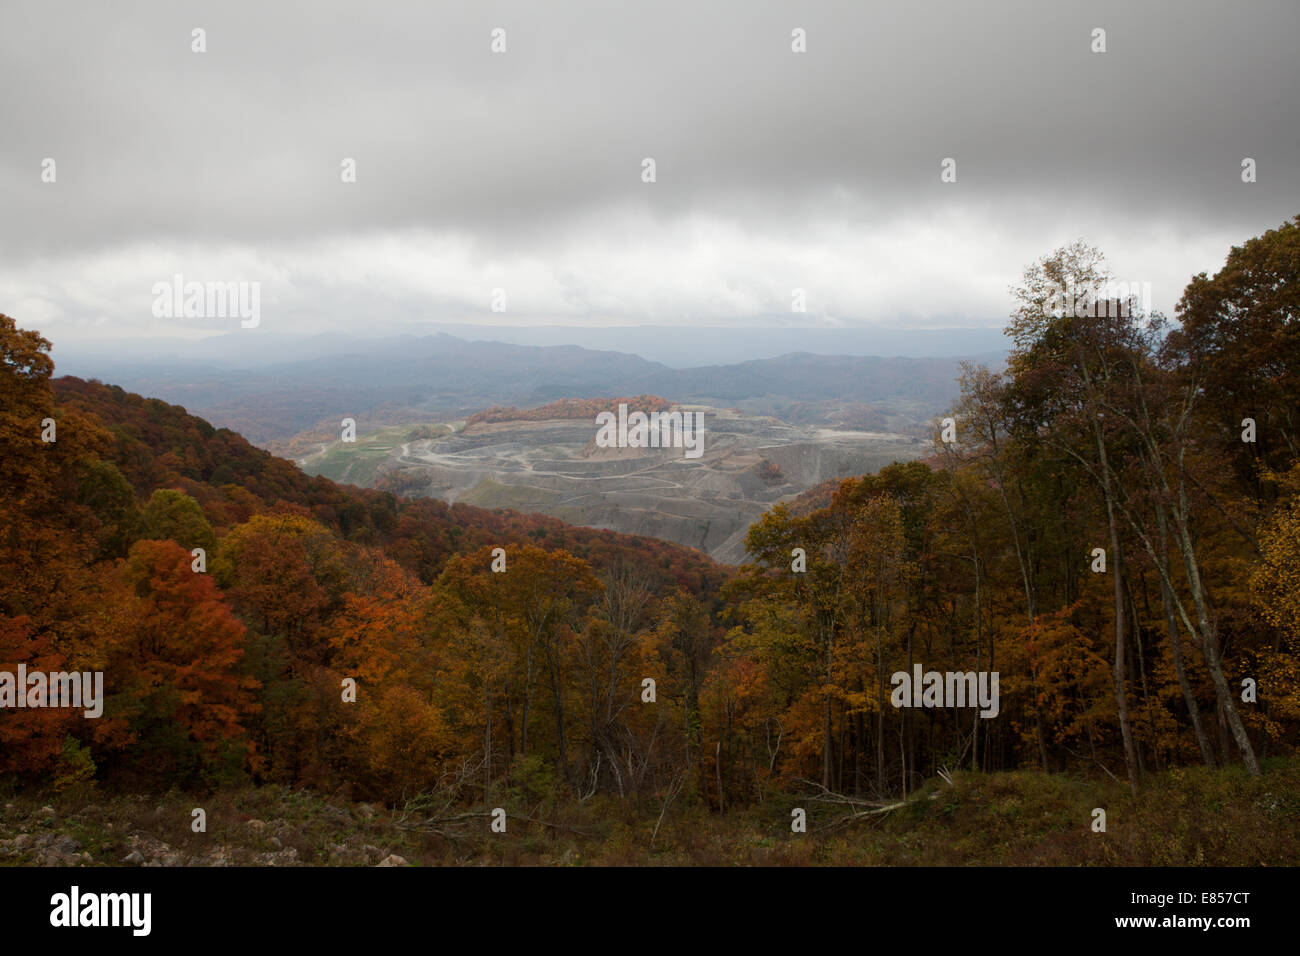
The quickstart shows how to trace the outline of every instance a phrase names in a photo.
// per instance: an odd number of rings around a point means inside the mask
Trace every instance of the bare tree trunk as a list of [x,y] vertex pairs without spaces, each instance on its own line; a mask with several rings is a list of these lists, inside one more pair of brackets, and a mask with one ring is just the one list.
[[884,775],[884,709],[883,654],[880,623],[878,619],[876,631],[876,647],[878,704],[877,731],[877,788],[882,798],[885,792]]
[[902,788],[902,797],[906,801],[907,793],[907,759],[905,741],[905,733],[904,726],[900,723],[899,734],[900,756]]
[[861,788],[862,772],[862,758],[863,742],[865,735],[864,721],[860,711],[854,716],[855,734],[855,740],[853,770],[853,792],[855,797],[860,797],[862,792]]
[[[997,473],[1000,493],[1012,528],[1014,544],[1021,572],[1026,600],[1028,623],[1032,626],[1036,619],[1036,607],[1029,556],[1026,552],[1028,548],[1028,541],[1022,550],[1017,522],[1003,486],[1000,468]],[[1050,770],[1042,718],[1036,667],[1031,669],[1031,690],[1033,701],[1033,722],[1041,769],[1045,771]]]
[[1185,704],[1188,710],[1202,755],[1206,767],[1215,768],[1213,746],[1204,725],[1203,718],[1188,677],[1181,646],[1181,640],[1175,614],[1167,585],[1162,579],[1161,584],[1167,631],[1169,637],[1176,674]]
[[552,687],[555,700],[555,716],[557,735],[558,757],[561,770],[561,776],[565,783],[570,783],[569,770],[567,759],[566,737],[564,719],[563,689],[559,669],[559,664],[555,657],[556,652],[552,650],[550,654],[551,658]]
[[[902,746],[903,780],[903,795],[906,799],[908,773],[915,767],[914,728],[910,709],[905,709],[901,712],[900,741]],[[908,673],[912,672],[914,663],[913,640],[915,629],[915,619],[914,617],[907,636],[907,663]]]
[[722,765],[721,754],[722,744],[720,740],[717,743],[715,753],[715,769],[717,784],[719,813],[725,812],[725,803],[723,791],[722,773],[721,766]]
[[[1156,565],[1185,625],[1203,657],[1215,688],[1217,702],[1222,716],[1231,732],[1248,772],[1255,776],[1262,774],[1251,742],[1235,705],[1233,695],[1222,670],[1217,632],[1210,616],[1207,598],[1190,530],[1190,508],[1187,495],[1186,444],[1180,444],[1169,462],[1174,466],[1177,483],[1177,495],[1170,486],[1165,460],[1143,393],[1140,387],[1137,393],[1141,420],[1137,427],[1145,448],[1143,458],[1152,489],[1157,492],[1157,521],[1163,516],[1160,497],[1167,503],[1173,523],[1174,541],[1182,558],[1196,619],[1195,626],[1174,590],[1166,555],[1156,553],[1150,539],[1143,534],[1144,544]],[[1182,405],[1169,431],[1181,442],[1188,429],[1200,385],[1193,382],[1187,385]],[[1128,520],[1141,535],[1142,530],[1131,513]],[[1141,380],[1141,368],[1135,364],[1136,379]]]
[[1234,696],[1222,669],[1217,628],[1211,620],[1199,566],[1187,524],[1186,490],[1183,478],[1183,453],[1179,453],[1179,507],[1174,516],[1178,534],[1176,539],[1182,552],[1199,627],[1202,635],[1203,651],[1226,722],[1248,770],[1253,776],[1259,776],[1261,771],[1248,735],[1234,701]]
[[1123,564],[1115,512],[1115,498],[1105,443],[1098,420],[1094,417],[1092,423],[1100,467],[1107,518],[1111,552],[1110,571],[1113,579],[1115,630],[1115,651],[1113,680],[1126,764],[1131,791],[1136,793],[1138,788],[1138,769],[1134,743],[1129,719],[1126,686],[1126,670],[1124,657],[1126,646],[1126,613],[1123,585]]
[[487,800],[491,785],[491,728],[492,724],[491,699],[485,682],[484,694],[486,717],[485,737],[484,786],[484,798]]
[[[823,773],[822,786],[828,790],[831,788],[832,755],[833,747],[831,709],[831,701],[828,689],[824,694],[824,729],[823,752]],[[824,642],[825,646],[825,679],[828,685],[831,679],[832,661],[832,648],[829,636]]]
[[[1125,588],[1133,635],[1138,684],[1141,688],[1142,699],[1149,703],[1151,699],[1146,675],[1145,658],[1140,620],[1132,590],[1126,584]],[[1157,770],[1161,767],[1162,763],[1157,745],[1158,738],[1151,706],[1146,707],[1148,731],[1150,735],[1151,749],[1156,761]],[[1145,774],[1146,768],[1143,759],[1143,749],[1138,742],[1136,746],[1140,774]],[[1130,667],[1130,680],[1134,676]]]

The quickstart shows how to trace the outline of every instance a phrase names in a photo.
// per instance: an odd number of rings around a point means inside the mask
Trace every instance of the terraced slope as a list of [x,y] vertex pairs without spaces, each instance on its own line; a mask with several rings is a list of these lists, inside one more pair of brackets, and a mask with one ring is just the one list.
[[653,536],[700,549],[720,561],[737,564],[744,559],[744,532],[765,510],[827,480],[866,473],[891,462],[914,459],[929,451],[929,444],[915,437],[885,432],[850,431],[787,423],[779,419],[701,405],[680,405],[677,410],[704,412],[705,432],[701,457],[687,459],[681,449],[603,448],[596,445],[597,426],[592,418],[476,423],[439,437],[397,442],[392,429],[358,437],[356,445],[331,444],[298,462],[305,470],[359,483],[485,507],[541,512],[575,524]]

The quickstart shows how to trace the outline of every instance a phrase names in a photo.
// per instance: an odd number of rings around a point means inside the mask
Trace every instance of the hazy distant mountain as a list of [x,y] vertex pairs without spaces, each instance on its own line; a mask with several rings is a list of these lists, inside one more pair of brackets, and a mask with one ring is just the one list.
[[220,357],[216,350],[202,362],[180,356],[169,361],[114,356],[96,362],[84,356],[61,356],[61,365],[74,374],[118,383],[130,390],[180,405],[221,427],[233,428],[257,444],[292,436],[334,416],[362,419],[382,409],[387,421],[405,420],[403,409],[420,409],[421,417],[466,414],[492,405],[538,403],[560,395],[576,397],[622,393],[621,383],[667,369],[634,356],[565,346],[541,348],[464,340],[442,334],[362,341],[351,351],[282,360],[297,351],[281,350],[279,363],[261,364],[267,353],[259,352],[257,365],[236,356]]
[[779,317],[769,317],[769,324],[748,323],[742,327],[637,325],[631,326],[490,325],[430,323],[417,334],[366,321],[363,335],[326,332],[310,335],[284,335],[265,327],[254,332],[238,331],[197,340],[157,339],[55,341],[55,356],[60,368],[83,376],[105,368],[149,364],[253,368],[338,355],[369,353],[428,339],[438,332],[469,342],[491,342],[538,347],[572,345],[591,350],[633,354],[673,368],[736,364],[804,351],[822,355],[939,358],[1004,355],[1009,343],[998,328],[962,328],[930,329],[841,326],[780,325]]
[[766,395],[779,395],[809,401],[833,399],[856,402],[879,402],[902,398],[941,403],[957,393],[955,381],[959,360],[936,358],[885,358],[873,356],[832,356],[798,352],[774,358],[727,365],[655,372],[645,390],[658,394],[696,398],[706,396],[736,401]]
[[60,352],[60,366],[79,376],[115,382],[130,390],[178,404],[222,427],[231,427],[258,444],[287,439],[325,421],[348,417],[380,424],[461,417],[493,405],[533,406],[561,398],[582,398],[616,394],[658,394],[674,401],[701,401],[734,405],[754,413],[778,413],[786,420],[908,430],[944,409],[955,395],[959,361],[949,358],[891,358],[799,353],[737,363],[677,369],[624,352],[594,350],[571,345],[533,346],[468,340],[441,334],[356,341],[347,351],[330,351],[325,338],[279,349],[280,362],[268,361],[267,339],[242,339],[263,346],[254,354],[227,353],[228,339],[201,347],[191,344],[166,359],[108,354],[97,359],[73,349]]
[[777,357],[799,351],[825,355],[936,358],[1000,355],[1006,351],[1007,341],[999,328],[916,329],[863,326],[781,326],[777,317],[770,317],[771,325],[746,324],[743,328],[725,327],[616,326],[612,327],[531,326],[478,327],[471,325],[441,325],[436,329],[467,340],[486,339],[521,345],[577,344],[585,348],[624,351],[676,368],[733,364]]

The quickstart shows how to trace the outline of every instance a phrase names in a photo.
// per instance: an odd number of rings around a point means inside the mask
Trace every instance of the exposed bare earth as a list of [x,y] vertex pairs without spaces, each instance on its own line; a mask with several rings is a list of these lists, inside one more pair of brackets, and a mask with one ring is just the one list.
[[[829,479],[865,474],[893,461],[911,460],[926,452],[928,444],[911,436],[882,432],[848,431],[787,423],[777,419],[699,405],[681,405],[680,411],[704,411],[705,432],[702,456],[690,459],[678,448],[600,448],[594,442],[598,429],[593,419],[478,423],[443,437],[395,443],[387,457],[375,467],[373,484],[485,507],[506,507],[547,514],[580,525],[653,536],[700,549],[727,563],[744,561],[744,534],[752,522],[773,505]],[[327,459],[337,466],[347,447],[337,445],[299,462],[307,471],[331,474]]]

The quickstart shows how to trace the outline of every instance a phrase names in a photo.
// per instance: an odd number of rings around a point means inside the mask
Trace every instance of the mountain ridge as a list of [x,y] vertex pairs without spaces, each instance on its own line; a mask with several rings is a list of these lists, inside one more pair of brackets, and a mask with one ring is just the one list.
[[577,345],[526,346],[495,342],[472,342],[443,334],[378,341],[387,345],[352,354],[319,356],[255,367],[202,363],[126,362],[106,358],[93,376],[79,363],[78,377],[102,381],[109,378],[128,390],[183,406],[220,427],[230,427],[260,446],[290,438],[336,416],[387,424],[441,417],[465,417],[493,406],[533,407],[562,399],[582,399],[621,394],[657,394],[673,401],[752,403],[748,411],[800,417],[794,406],[809,403],[872,404],[893,417],[892,427],[917,426],[943,409],[957,393],[958,359],[825,355],[803,352],[730,364],[677,369],[628,353],[588,349]]

